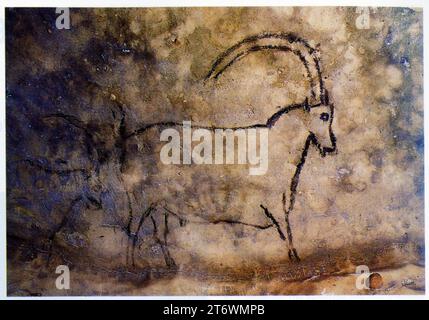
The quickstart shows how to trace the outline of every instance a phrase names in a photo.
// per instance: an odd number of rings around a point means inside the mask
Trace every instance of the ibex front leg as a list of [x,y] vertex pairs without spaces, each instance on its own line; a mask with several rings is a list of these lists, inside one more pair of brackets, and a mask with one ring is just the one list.
[[[288,247],[288,255],[290,260],[293,261],[300,261],[296,251],[293,247],[292,240],[292,235],[290,227],[289,228],[288,218],[286,218],[286,224],[285,228],[287,233],[285,237],[285,235],[280,224],[275,218],[271,212],[265,206],[261,205],[260,205],[266,217],[272,222],[272,226],[274,226],[278,232],[280,239],[284,241],[287,241]],[[284,199],[285,201],[285,196]]]
[[288,255],[291,260],[295,260],[299,263],[300,259],[296,250],[293,245],[293,239],[292,232],[289,219],[290,214],[293,210],[295,202],[295,199],[301,171],[303,168],[305,163],[309,148],[313,140],[313,136],[309,135],[306,140],[301,156],[299,163],[297,164],[295,172],[290,184],[290,194],[289,207],[287,204],[286,193],[283,193],[282,201],[283,203],[283,209],[285,217],[286,231],[289,249]]
[[287,194],[283,193],[283,205],[285,216],[285,220],[286,234],[288,245],[288,255],[290,260],[293,261],[299,262],[300,260],[296,249],[294,248],[293,241],[292,231],[290,225],[289,219],[289,215],[290,211],[286,209],[286,195]]

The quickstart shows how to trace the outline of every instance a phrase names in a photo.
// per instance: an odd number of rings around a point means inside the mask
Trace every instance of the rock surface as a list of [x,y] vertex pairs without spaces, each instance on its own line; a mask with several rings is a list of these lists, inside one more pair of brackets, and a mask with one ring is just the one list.
[[[423,11],[405,8],[378,8],[370,13],[369,29],[359,29],[356,24],[360,14],[355,8],[175,8],[153,9],[71,9],[71,30],[57,30],[55,9],[6,9],[7,79],[7,215],[8,295],[26,295],[269,294],[411,294],[424,292],[423,57]],[[305,165],[300,176],[295,205],[290,221],[301,263],[290,262],[286,247],[273,227],[261,230],[240,224],[214,222],[212,215],[196,221],[182,215],[183,207],[177,205],[174,214],[159,207],[151,211],[144,185],[164,193],[169,182],[156,180],[156,175],[137,161],[128,161],[149,146],[143,139],[129,143],[126,137],[148,123],[190,121],[208,126],[233,127],[262,123],[281,106],[301,101],[308,91],[308,83],[302,80],[305,69],[289,56],[276,52],[257,52],[241,60],[213,86],[205,86],[203,80],[216,58],[227,49],[247,37],[266,32],[289,32],[305,39],[320,52],[321,70],[335,110],[332,126],[337,139],[337,153],[321,158],[315,147],[310,147]],[[212,190],[208,169],[199,169],[198,174],[185,173],[181,178],[188,187],[170,197],[169,203],[190,204],[198,196],[197,208],[214,200],[227,202],[229,197],[242,197],[243,205],[252,200],[252,194],[230,183],[223,191]],[[360,291],[355,288],[355,267],[363,264],[383,275],[383,286],[380,290]],[[71,273],[71,290],[55,289],[55,270],[58,265],[68,265]],[[302,133],[294,127],[283,136],[292,145]],[[274,187],[284,183],[282,174],[272,174],[269,181]],[[270,157],[283,157],[279,148],[270,148]],[[289,120],[298,127],[304,121],[297,115]],[[138,227],[136,236],[129,229],[132,224]],[[162,165],[154,158],[153,171]],[[296,165],[298,159],[290,159],[290,164]]]

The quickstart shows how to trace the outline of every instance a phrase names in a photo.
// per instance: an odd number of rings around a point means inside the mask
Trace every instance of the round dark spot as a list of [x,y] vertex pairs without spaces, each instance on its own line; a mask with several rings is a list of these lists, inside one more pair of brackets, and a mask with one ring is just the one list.
[[320,114],[320,118],[321,120],[326,122],[327,121],[329,120],[329,114],[325,112],[324,112]]
[[374,290],[376,289],[380,289],[383,285],[383,280],[382,276],[378,273],[371,273],[369,277],[369,285],[370,289]]

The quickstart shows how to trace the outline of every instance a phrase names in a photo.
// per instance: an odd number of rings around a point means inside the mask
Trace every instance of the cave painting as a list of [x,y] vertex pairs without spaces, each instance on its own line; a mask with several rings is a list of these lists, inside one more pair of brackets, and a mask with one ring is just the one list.
[[[334,113],[334,105],[330,102],[320,69],[319,53],[304,40],[295,35],[286,33],[264,33],[259,35],[249,37],[232,46],[220,55],[213,64],[204,81],[221,81],[222,74],[234,67],[234,63],[255,52],[272,50],[294,54],[304,66],[307,74],[303,75],[309,83],[309,91],[305,99],[286,106],[282,106],[263,123],[230,128],[210,126],[193,125],[194,128],[202,129],[212,133],[227,130],[234,132],[249,130],[269,130],[268,146],[283,151],[284,158],[269,159],[270,165],[265,175],[246,175],[246,171],[233,165],[215,165],[216,172],[210,170],[210,166],[203,166],[212,190],[216,193],[231,188],[241,190],[249,190],[251,199],[247,201],[231,193],[227,194],[229,203],[225,204],[225,198],[210,193],[211,199],[207,201],[197,201],[198,206],[186,206],[178,211],[171,207],[171,203],[183,201],[178,195],[187,185],[182,176],[191,176],[197,169],[198,164],[190,162],[191,155],[186,156],[186,148],[182,145],[183,157],[189,159],[177,167],[177,172],[171,171],[170,165],[160,165],[155,172],[151,167],[160,162],[157,157],[160,147],[159,140],[163,130],[177,129],[176,132],[183,132],[184,140],[190,127],[181,129],[181,123],[169,122],[146,124],[127,136],[127,156],[125,161],[128,167],[143,164],[143,172],[150,172],[148,177],[139,184],[128,188],[127,195],[131,194],[138,190],[143,190],[146,206],[139,220],[130,218],[127,229],[131,238],[130,260],[134,265],[134,253],[143,224],[148,221],[153,224],[154,232],[158,232],[157,221],[153,218],[157,214],[164,215],[164,232],[161,238],[155,235],[164,255],[167,266],[176,266],[168,249],[169,215],[183,222],[198,223],[194,218],[202,216],[205,222],[214,224],[223,223],[240,224],[264,230],[272,227],[281,240],[285,242],[289,259],[298,262],[300,258],[293,242],[293,234],[289,219],[294,207],[299,181],[310,147],[315,146],[322,157],[337,150],[335,135],[332,128]],[[285,121],[289,115],[297,112],[307,130],[307,135],[292,141],[286,141],[281,137],[285,130],[291,130]],[[282,185],[273,185],[273,178],[279,175],[285,175]],[[135,152],[137,144],[151,146]],[[197,189],[192,196],[199,198],[201,193]],[[282,164],[286,162],[291,165],[287,168]],[[291,149],[290,143],[299,147]],[[167,192],[160,192],[160,187]],[[163,141],[169,140],[164,137]]]

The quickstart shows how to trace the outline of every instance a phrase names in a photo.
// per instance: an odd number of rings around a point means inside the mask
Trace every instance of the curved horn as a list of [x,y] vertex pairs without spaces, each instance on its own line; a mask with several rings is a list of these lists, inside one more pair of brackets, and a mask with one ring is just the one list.
[[304,65],[307,72],[307,76],[311,87],[310,97],[311,103],[324,103],[325,99],[325,91],[319,63],[318,51],[309,45],[307,41],[292,34],[288,33],[265,33],[253,36],[246,38],[228,49],[219,56],[215,61],[205,79],[205,81],[211,79],[216,79],[229,67],[234,63],[250,53],[265,50],[277,50],[295,53]]

